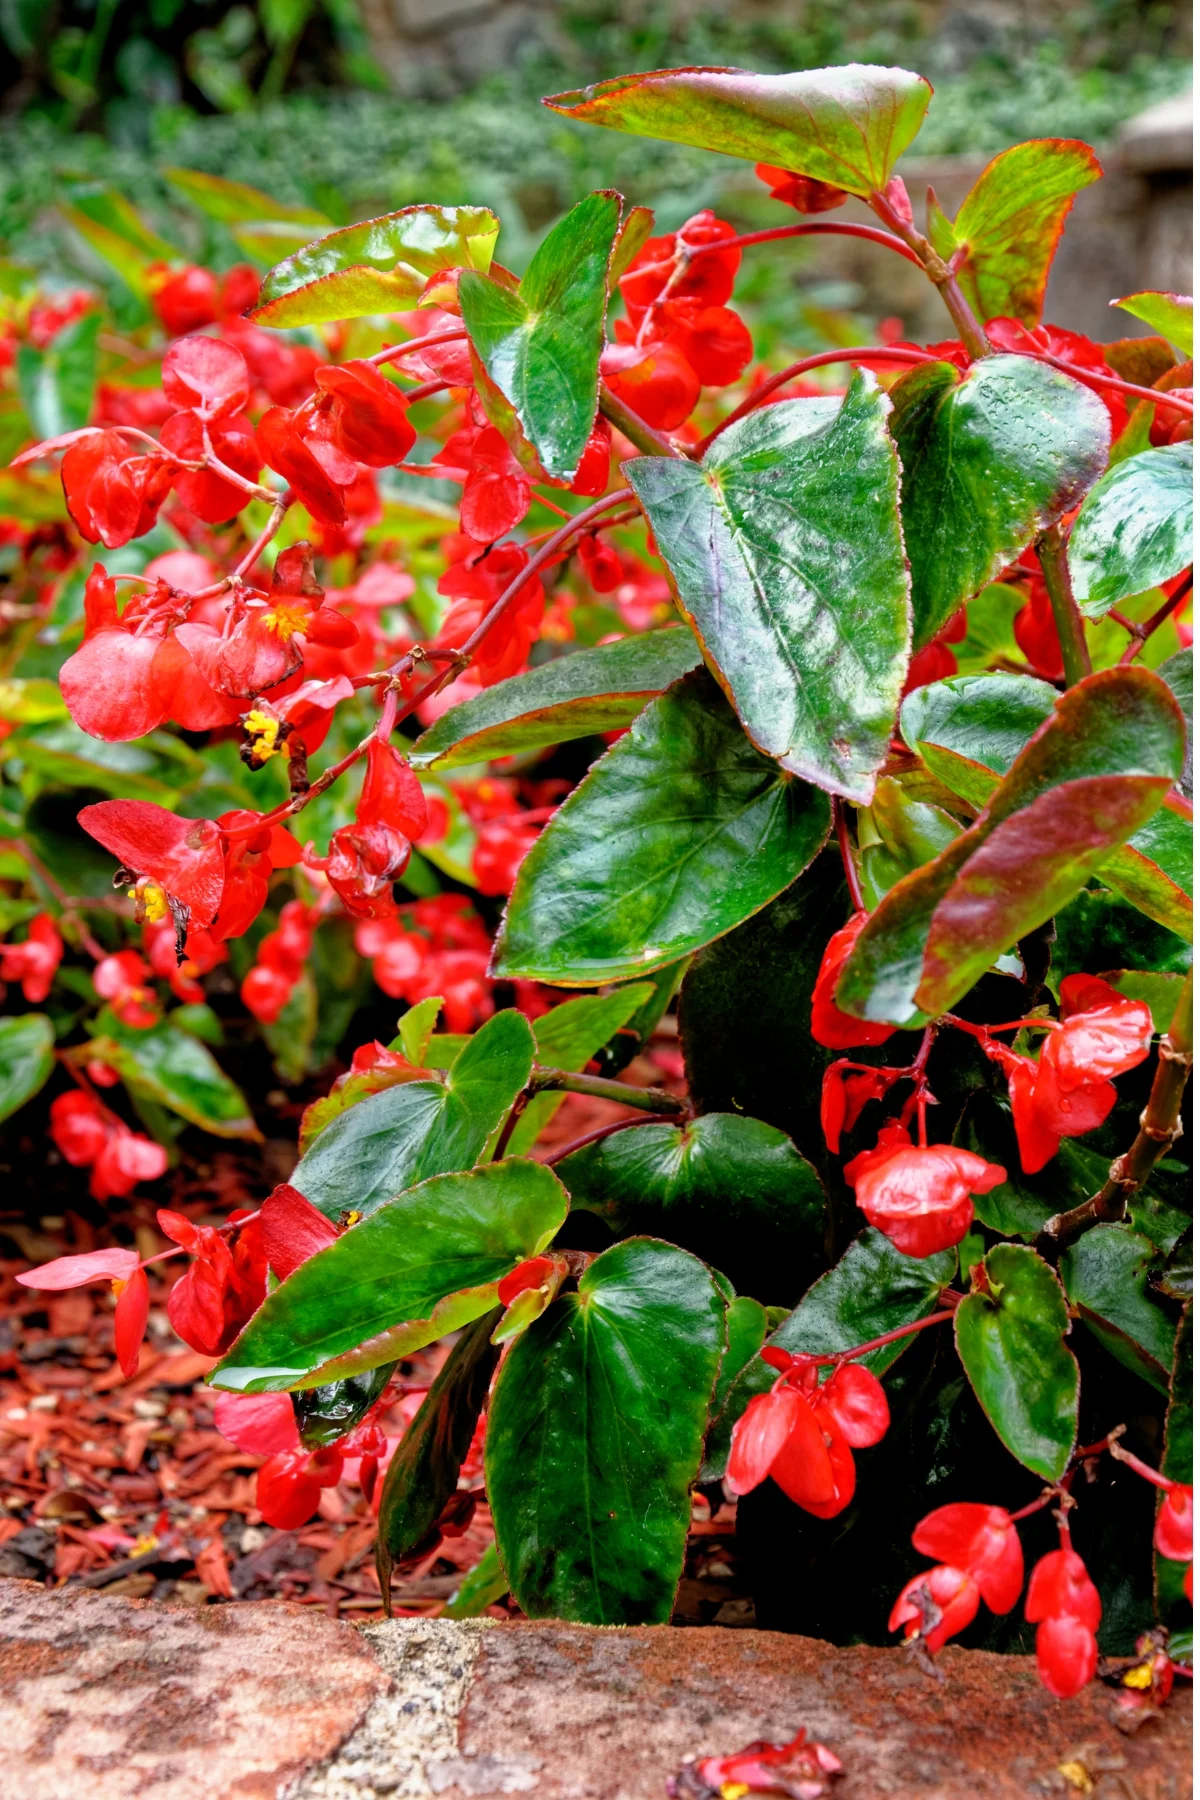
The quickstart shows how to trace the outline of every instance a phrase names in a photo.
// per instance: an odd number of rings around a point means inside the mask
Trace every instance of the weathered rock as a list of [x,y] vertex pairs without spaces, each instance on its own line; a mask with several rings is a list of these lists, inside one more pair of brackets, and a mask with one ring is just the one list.
[[656,1628],[606,1630],[553,1624],[402,1620],[355,1630],[300,1606],[260,1604],[177,1611],[80,1592],[0,1583],[0,1722],[7,1754],[0,1762],[2,1800],[261,1800],[484,1800],[527,1793],[535,1800],[664,1800],[664,1782],[688,1755],[729,1753],[758,1738],[786,1740],[801,1726],[841,1757],[846,1773],[832,1785],[836,1800],[1031,1800],[1091,1794],[1093,1800],[1185,1800],[1190,1793],[1190,1693],[1185,1687],[1132,1738],[1114,1727],[1112,1691],[1096,1683],[1072,1702],[1055,1702],[1039,1685],[1032,1659],[949,1649],[939,1658],[940,1681],[923,1672],[903,1650],[844,1648],[769,1632]]

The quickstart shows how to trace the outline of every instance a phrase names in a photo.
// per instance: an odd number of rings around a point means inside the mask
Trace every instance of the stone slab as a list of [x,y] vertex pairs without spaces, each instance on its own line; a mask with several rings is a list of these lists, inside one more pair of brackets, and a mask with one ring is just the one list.
[[1181,1683],[1169,1706],[1131,1737],[1116,1730],[1112,1691],[1096,1683],[1071,1702],[1055,1702],[1039,1684],[1032,1659],[946,1649],[932,1678],[902,1650],[831,1645],[772,1632],[658,1628],[602,1629],[557,1624],[407,1619],[354,1629],[307,1607],[284,1604],[225,1605],[186,1610],[13,1581],[0,1583],[0,1800],[484,1800],[519,1794],[538,1800],[664,1800],[664,1784],[686,1756],[729,1753],[758,1738],[789,1740],[800,1726],[837,1753],[846,1768],[831,1790],[836,1800],[1036,1800],[1084,1794],[1092,1800],[1186,1800],[1191,1793],[1191,1695]]

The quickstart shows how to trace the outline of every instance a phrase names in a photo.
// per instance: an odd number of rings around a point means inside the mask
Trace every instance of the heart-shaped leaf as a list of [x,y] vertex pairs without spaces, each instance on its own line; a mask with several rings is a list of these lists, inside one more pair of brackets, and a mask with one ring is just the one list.
[[1151,326],[1152,330],[1159,333],[1183,351],[1189,359],[1193,354],[1193,297],[1158,291],[1145,291],[1111,301],[1110,305],[1117,307]]
[[[872,1228],[860,1233],[838,1262],[814,1283],[794,1310],[766,1341],[791,1353],[828,1354],[851,1349],[936,1311],[939,1293],[957,1272],[957,1258],[952,1250],[922,1260],[904,1257],[887,1238]],[[750,1359],[734,1382],[709,1434],[703,1479],[718,1480],[724,1475],[733,1427],[754,1395],[767,1391],[778,1373],[758,1357]],[[904,1337],[861,1358],[862,1365],[880,1377],[913,1342]]]
[[614,77],[586,88],[551,96],[543,104],[573,119],[631,133],[686,144],[784,168],[864,196],[885,187],[894,164],[919,132],[933,91],[924,77],[899,68],[854,64],[773,76],[725,68],[686,68]]
[[583,737],[625,729],[649,701],[702,661],[693,636],[676,625],[565,655],[486,689],[442,715],[418,740],[409,757],[414,767],[448,769],[539,749]]
[[1127,598],[1157,586],[1181,572],[1193,559],[1193,448],[1190,442],[1148,449],[1117,464],[1089,493],[1073,526],[1067,555],[1075,598],[1085,616],[1096,619]]
[[568,1197],[552,1171],[540,1164],[513,1158],[470,1171],[435,1176],[383,1205],[302,1264],[263,1303],[211,1378],[213,1385],[241,1392],[265,1392],[320,1386],[377,1367],[465,1325],[496,1306],[496,1284],[517,1265],[544,1250],[565,1217]]
[[334,1119],[321,1133],[295,1169],[291,1182],[320,1210],[335,1221],[351,1211],[368,1214],[399,1193],[430,1176],[472,1167],[530,1077],[535,1049],[533,1034],[524,1016],[512,1009],[499,1012],[471,1037],[458,1054],[445,1081],[415,1080],[373,1095]]
[[44,1086],[54,1067],[54,1028],[50,1019],[39,1013],[30,1013],[12,1017],[0,1018],[0,1120],[16,1112]]
[[954,1327],[957,1346],[972,1389],[1001,1440],[1019,1461],[1049,1482],[1062,1478],[1075,1447],[1079,1398],[1079,1368],[1064,1340],[1069,1321],[1062,1290],[1051,1268],[1029,1247],[1002,1244],[993,1248],[982,1264],[988,1287],[968,1294],[956,1309]]
[[1094,1226],[1064,1252],[1059,1271],[1069,1302],[1097,1338],[1123,1363],[1165,1395],[1168,1390],[1175,1331],[1173,1319],[1149,1296],[1147,1274],[1149,1261],[1156,1255],[1155,1246],[1126,1223]]
[[1108,412],[1097,396],[1070,377],[1029,358],[998,354],[977,362],[965,376],[947,363],[926,364],[903,377],[892,390],[892,429],[903,468],[901,521],[911,566],[914,646],[926,644],[964,603],[996,577],[1043,530],[1080,501],[1106,468],[1110,437]]
[[458,296],[472,348],[490,387],[498,391],[504,404],[499,415],[489,407],[486,387],[481,397],[494,423],[505,429],[511,407],[520,431],[540,465],[552,479],[569,481],[574,477],[597,415],[600,354],[603,348],[609,260],[620,217],[620,195],[600,191],[579,202],[543,239],[515,293],[470,270],[459,277]]
[[431,276],[448,269],[488,270],[500,223],[488,208],[420,205],[345,227],[320,238],[277,264],[264,279],[257,309],[250,315],[257,324],[279,328],[310,325],[402,310],[418,300]]
[[794,774],[861,804],[869,802],[894,729],[910,648],[908,577],[899,520],[899,467],[886,422],[891,405],[871,374],[856,369],[845,399],[800,399],[756,410],[721,435],[699,463],[657,456],[627,462],[624,471],[642,504],[669,569],[678,602],[697,633],[707,659],[756,746]]
[[461,1467],[470,1445],[500,1353],[489,1341],[501,1311],[494,1308],[476,1320],[459,1336],[389,1462],[379,1501],[376,1563],[386,1607],[390,1596],[390,1581],[393,1564],[427,1537],[450,1496],[455,1492]]
[[261,1137],[244,1095],[220,1067],[206,1046],[190,1033],[178,1029],[167,1019],[145,1030],[125,1026],[109,1008],[104,1008],[94,1021],[91,1054],[118,1072],[132,1094],[168,1109],[215,1136],[256,1140]]
[[667,1623],[681,1571],[709,1403],[724,1345],[724,1301],[704,1265],[681,1249],[648,1239],[632,1239],[603,1253],[580,1278],[577,1292],[564,1295],[511,1347],[490,1404],[485,1460],[487,1486],[501,1557],[515,1597],[527,1616],[601,1625]]
[[[583,1070],[587,1064],[654,994],[654,985],[648,982],[628,984],[605,995],[588,995],[561,1003],[533,1022],[538,1063],[573,1073]],[[507,1155],[523,1155],[530,1149],[561,1106],[565,1094],[551,1091],[531,1097],[508,1140]]]
[[958,281],[974,311],[983,319],[1011,317],[1030,327],[1041,322],[1050,267],[1076,193],[1098,179],[1103,172],[1091,147],[1077,140],[1049,138],[1020,143],[992,159],[969,191],[952,225],[931,208],[931,228],[935,247],[948,262],[954,256]]
[[769,1303],[794,1304],[806,1271],[821,1267],[825,1222],[825,1193],[817,1174],[785,1135],[760,1121],[732,1114],[709,1113],[680,1126],[660,1124],[632,1127],[581,1149],[556,1166],[575,1207],[595,1212],[618,1234],[658,1235],[689,1250],[730,1277],[736,1288]]
[[933,861],[903,880],[886,895],[858,939],[838,986],[837,1004],[854,1015],[903,1025],[950,1009],[999,956],[1062,907],[1155,812],[1182,767],[1185,735],[1182,716],[1167,686],[1148,670],[1128,667],[1096,673],[1066,692],[1017,758],[976,822]]
[[783,773],[748,742],[728,704],[707,672],[697,670],[651,703],[559,809],[521,865],[494,957],[494,974],[579,986],[632,978],[677,960],[749,917],[795,879],[822,846],[831,824],[827,797]]

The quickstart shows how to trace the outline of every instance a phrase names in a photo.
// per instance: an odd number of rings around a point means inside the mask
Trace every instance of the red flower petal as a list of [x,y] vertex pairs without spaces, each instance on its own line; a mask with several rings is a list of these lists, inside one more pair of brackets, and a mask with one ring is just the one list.
[[16,1279],[21,1285],[41,1291],[58,1291],[73,1288],[98,1279],[129,1281],[140,1262],[139,1254],[133,1249],[113,1248],[56,1258],[30,1271],[16,1275]]
[[339,1234],[335,1225],[296,1189],[288,1184],[280,1184],[262,1205],[263,1234],[268,1263],[278,1279],[284,1280],[301,1264],[336,1240]]
[[224,866],[220,832],[213,820],[180,818],[151,803],[133,800],[114,800],[87,806],[79,813],[79,824],[137,874],[149,875],[190,910],[192,924],[202,927],[209,925],[217,913],[224,883]]
[[219,338],[198,335],[184,338],[171,345],[162,362],[162,383],[165,396],[176,408],[199,410],[205,418],[212,419],[243,411],[250,400],[250,375],[244,358],[234,346]]
[[144,1269],[138,1268],[131,1275],[119,1295],[114,1313],[114,1342],[118,1363],[126,1378],[133,1378],[138,1372],[140,1348],[144,1337],[149,1311],[149,1287]]
[[213,1422],[216,1429],[238,1448],[251,1454],[268,1456],[299,1451],[301,1446],[291,1399],[287,1394],[252,1395],[221,1392],[214,1397]]

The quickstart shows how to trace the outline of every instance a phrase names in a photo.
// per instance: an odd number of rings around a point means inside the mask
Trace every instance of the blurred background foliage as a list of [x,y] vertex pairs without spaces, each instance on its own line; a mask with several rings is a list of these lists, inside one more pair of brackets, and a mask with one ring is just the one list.
[[[519,267],[531,239],[585,190],[607,184],[658,208],[662,226],[674,226],[699,206],[725,204],[729,181],[747,171],[699,152],[575,126],[538,106],[541,95],[626,70],[694,63],[738,64],[769,71],[857,60],[905,63],[931,76],[937,95],[920,143],[923,156],[992,151],[1047,130],[1104,144],[1131,114],[1186,87],[1190,72],[1188,10],[1176,0],[1079,0],[1078,4],[1015,0],[776,0],[712,6],[681,1],[577,0],[539,7],[536,0],[478,0],[482,25],[462,0],[260,0],[256,6],[213,0],[0,0],[0,249],[64,279],[96,272],[52,208],[74,184],[110,183],[186,251],[230,262],[238,254],[232,243],[194,241],[195,221],[162,177],[164,167],[184,166],[255,184],[285,204],[315,208],[336,223],[422,201],[489,203],[504,219],[506,262]],[[503,65],[464,72],[462,56],[429,54],[445,19],[487,60],[489,44],[503,45]],[[507,37],[485,30],[511,18]],[[394,29],[391,60],[379,44]]]

